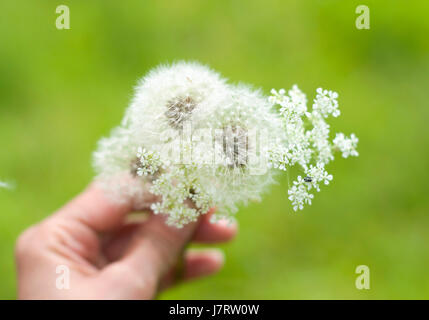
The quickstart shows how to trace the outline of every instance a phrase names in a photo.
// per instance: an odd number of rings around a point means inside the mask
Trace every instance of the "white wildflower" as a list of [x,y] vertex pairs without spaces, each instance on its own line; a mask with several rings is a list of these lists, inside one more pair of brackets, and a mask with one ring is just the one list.
[[342,133],[338,133],[333,141],[334,145],[342,152],[342,157],[346,158],[350,156],[357,156],[359,155],[357,151],[356,151],[358,140],[358,138],[353,134],[350,135],[350,138],[348,138]]
[[317,152],[318,152],[316,161],[325,165],[329,163],[330,161],[334,160],[334,156],[332,151],[332,147],[329,141],[327,140],[323,140],[325,141],[320,141],[314,146],[317,148]]
[[309,169],[306,171],[307,177],[304,179],[308,181],[309,188],[310,190],[312,186],[313,187],[319,192],[320,190],[319,183],[323,182],[326,185],[330,184],[329,183],[333,178],[333,176],[326,171],[323,164],[318,162],[316,166],[310,165]]
[[200,214],[196,209],[190,208],[186,206],[176,206],[169,210],[167,221],[167,224],[177,226],[175,227],[181,228],[185,225],[191,222],[195,222]]
[[323,88],[319,88],[315,91],[317,91],[316,99],[314,100],[313,109],[314,110],[320,113],[324,118],[328,117],[331,113],[334,117],[338,117],[340,114],[338,107],[338,103],[337,99],[338,97],[338,93],[331,91],[321,89]]
[[293,123],[300,122],[302,116],[306,113],[307,109],[306,104],[307,102],[305,94],[300,91],[295,84],[288,93],[290,95],[286,96],[285,94],[286,90],[282,89],[278,92],[274,89],[270,92],[273,94],[268,100],[273,104],[277,104],[281,106],[280,113],[284,119],[288,123]]
[[269,148],[269,164],[272,168],[277,169],[284,171],[286,171],[290,164],[291,164],[291,160],[292,156],[291,150],[282,145],[278,144],[271,146],[271,148]]
[[152,151],[149,151],[144,148],[139,147],[137,152],[137,156],[138,162],[136,165],[136,174],[139,176],[143,176],[152,175],[158,172],[158,171],[162,165],[158,154]]
[[279,105],[281,114],[284,118],[285,140],[285,146],[277,144],[271,148],[270,159],[271,167],[285,170],[290,166],[299,164],[307,175],[304,179],[300,175],[289,192],[289,198],[292,202],[295,210],[303,208],[304,204],[310,203],[313,196],[308,192],[313,188],[320,192],[320,183],[328,184],[333,179],[332,175],[327,173],[325,166],[335,158],[333,152],[337,149],[343,151],[343,156],[356,155],[357,139],[353,134],[349,140],[341,134],[336,137],[332,144],[330,140],[330,128],[325,119],[330,115],[336,117],[340,115],[337,98],[338,93],[318,88],[312,111],[307,111],[305,95],[295,86],[289,92],[287,97],[285,90],[277,92],[273,88],[270,102],[274,105]]
[[216,205],[217,211],[210,220],[228,219],[232,220],[240,205],[244,205],[251,201],[259,201],[264,190],[273,183],[274,169],[285,171],[298,164],[305,173],[305,177],[298,176],[289,190],[288,196],[295,211],[311,203],[314,196],[309,192],[313,189],[320,191],[319,184],[328,184],[333,179],[324,167],[334,159],[333,151],[340,150],[344,156],[356,155],[357,138],[353,135],[349,138],[339,134],[331,143],[329,126],[324,119],[331,115],[336,117],[340,114],[337,101],[338,93],[318,88],[312,110],[307,110],[307,98],[295,84],[290,90],[273,90],[268,98],[259,91],[244,85],[230,85],[220,75],[206,67],[196,63],[180,62],[169,66],[162,66],[151,72],[139,82],[133,99],[120,126],[113,130],[110,137],[101,139],[93,157],[98,179],[115,200],[132,200],[136,209],[149,208],[156,214],[167,214],[167,223],[179,227],[196,220]]
[[305,204],[307,204],[311,205],[314,195],[308,192],[308,188],[305,184],[304,178],[303,180],[301,176],[298,176],[297,181],[294,181],[294,185],[288,190],[289,197],[288,197],[292,204],[294,211],[302,210],[303,209]]

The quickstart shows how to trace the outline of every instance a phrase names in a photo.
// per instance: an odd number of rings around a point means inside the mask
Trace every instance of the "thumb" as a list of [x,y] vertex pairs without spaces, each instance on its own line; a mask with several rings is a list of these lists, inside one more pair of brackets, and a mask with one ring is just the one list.
[[110,275],[117,274],[124,279],[124,272],[129,277],[134,279],[134,284],[141,284],[147,295],[148,290],[155,294],[160,281],[167,272],[171,270],[182,253],[186,245],[192,237],[199,222],[191,223],[180,229],[169,226],[165,223],[165,216],[161,215],[152,215],[149,220],[145,222],[139,230],[135,231],[134,238],[121,260],[106,267],[103,272]]
[[77,221],[84,224],[97,232],[104,232],[109,231],[121,225],[126,215],[132,211],[132,206],[131,201],[120,203],[113,201],[107,197],[103,189],[96,183],[92,183],[87,188],[87,189],[76,197],[56,213],[55,217],[66,218]]

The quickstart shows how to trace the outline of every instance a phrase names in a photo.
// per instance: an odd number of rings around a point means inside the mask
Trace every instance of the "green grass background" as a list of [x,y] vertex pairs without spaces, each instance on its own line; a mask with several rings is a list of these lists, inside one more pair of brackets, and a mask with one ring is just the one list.
[[[119,123],[132,94],[137,79],[159,63],[182,59],[194,59],[208,64],[232,80],[252,83],[268,92],[272,88],[289,87],[296,82],[312,98],[316,88],[320,86],[339,91],[342,116],[331,122],[333,131],[356,132],[360,139],[358,159],[339,159],[330,168],[334,176],[334,182],[315,198],[313,206],[298,214],[293,212],[287,198],[285,176],[280,177],[280,183],[260,202],[239,211],[240,233],[235,242],[223,246],[227,259],[225,267],[218,275],[196,282],[183,285],[163,294],[161,298],[265,299],[306,298],[343,299],[429,298],[429,203],[428,199],[429,129],[429,4],[425,1],[341,1],[227,0],[205,1],[190,0],[174,1],[15,1],[0,1],[0,178],[16,182],[15,190],[0,190],[0,298],[11,299],[17,297],[13,253],[15,239],[21,231],[50,214],[84,188],[92,178],[91,154],[98,139]],[[369,265],[371,272],[371,289],[360,291],[355,288],[355,267],[361,264]],[[71,30],[55,29],[55,7],[60,4],[68,4],[71,15]],[[356,30],[356,6],[363,3],[370,7],[371,30]]]

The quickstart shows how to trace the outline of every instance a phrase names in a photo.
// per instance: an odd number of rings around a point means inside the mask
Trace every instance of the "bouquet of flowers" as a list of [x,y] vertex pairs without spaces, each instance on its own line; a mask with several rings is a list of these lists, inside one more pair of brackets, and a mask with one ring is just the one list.
[[358,155],[356,150],[358,139],[353,133],[348,137],[340,132],[330,141],[330,128],[325,119],[340,116],[337,93],[319,88],[311,109],[307,109],[307,96],[294,85],[287,93],[283,88],[277,91],[273,89],[269,98],[260,91],[243,84],[234,85],[229,83],[217,73],[199,63],[179,62],[174,64],[160,66],[141,79],[135,90],[135,95],[120,125],[112,131],[109,137],[101,139],[93,156],[93,161],[97,176],[97,180],[115,201],[132,201],[136,209],[150,209],[156,214],[165,214],[169,225],[180,227],[195,220],[214,206],[218,209],[212,220],[223,218],[231,219],[238,210],[238,206],[260,198],[264,190],[275,181],[274,176],[277,171],[289,171],[292,166],[299,166],[303,175],[298,175],[289,188],[288,195],[295,211],[303,209],[305,204],[311,204],[314,191],[320,191],[320,186],[329,184],[333,177],[326,170],[326,165],[334,159],[334,153],[338,151],[345,158]]

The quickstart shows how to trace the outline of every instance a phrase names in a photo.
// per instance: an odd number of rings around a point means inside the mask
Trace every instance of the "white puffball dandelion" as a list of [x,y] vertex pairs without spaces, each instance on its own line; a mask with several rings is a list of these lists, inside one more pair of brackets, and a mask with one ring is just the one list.
[[213,219],[232,218],[239,206],[253,200],[260,200],[261,195],[274,180],[275,169],[286,171],[292,166],[299,165],[305,177],[299,176],[288,191],[294,210],[301,209],[313,199],[312,189],[319,191],[319,184],[327,184],[333,179],[324,166],[333,159],[333,151],[340,150],[344,157],[356,155],[357,138],[353,135],[349,138],[339,133],[332,144],[329,140],[329,126],[324,119],[331,115],[335,117],[339,115],[337,92],[318,89],[311,113],[307,108],[307,97],[295,86],[287,93],[284,89],[271,91],[272,95],[268,98],[259,91],[244,85],[231,85],[217,73],[198,63],[181,62],[156,68],[139,82],[133,99],[120,126],[114,129],[109,137],[101,139],[94,154],[93,161],[98,179],[113,198],[119,201],[132,200],[136,209],[149,208],[156,214],[167,214],[167,223],[179,227],[196,220],[214,206],[218,207]]

